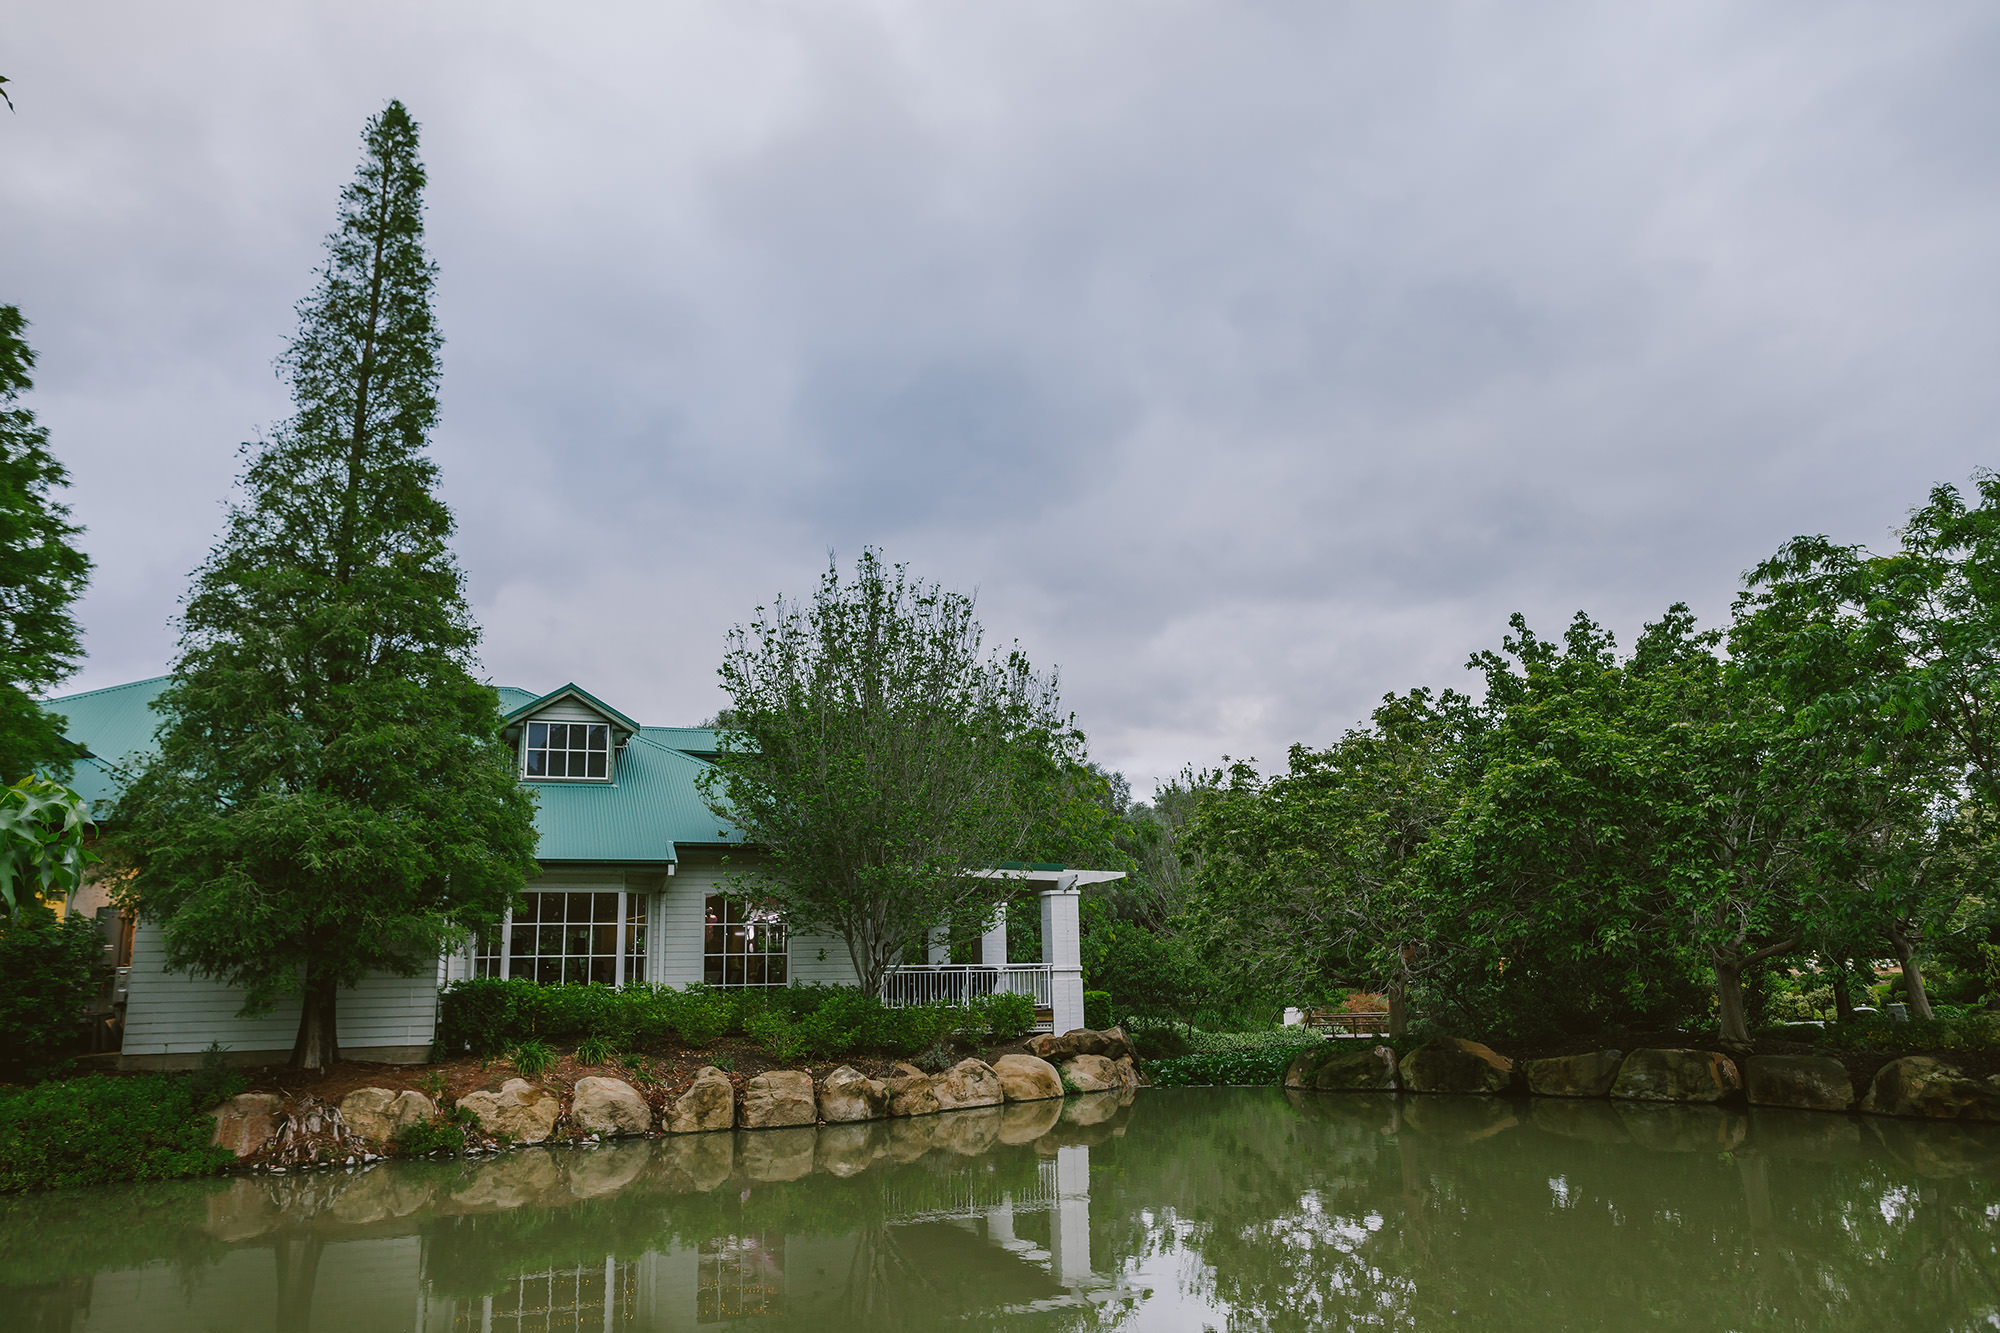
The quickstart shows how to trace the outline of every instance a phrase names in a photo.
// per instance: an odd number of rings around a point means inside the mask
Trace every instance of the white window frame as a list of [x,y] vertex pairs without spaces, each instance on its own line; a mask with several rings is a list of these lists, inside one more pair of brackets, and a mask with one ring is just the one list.
[[[621,988],[628,983],[628,964],[635,959],[633,935],[635,925],[645,936],[645,948],[635,956],[641,967],[650,972],[652,901],[648,894],[618,889],[617,928],[613,986]],[[502,980],[511,979],[513,914],[511,906],[504,915],[499,931],[497,977]],[[532,894],[609,893],[615,890],[590,885],[552,886],[525,889]],[[478,976],[479,959],[483,956],[475,939],[470,975]],[[643,900],[642,916],[635,922],[633,916],[635,899]]]
[[[608,720],[588,722],[537,716],[523,720],[519,754],[519,772],[522,780],[540,782],[589,783],[609,784],[614,781],[618,749],[615,736],[616,729]],[[606,730],[605,773],[603,777],[578,777],[528,773],[528,758],[531,748],[549,752],[548,746],[535,747],[531,745],[532,728],[536,725],[602,727]],[[560,753],[591,753],[595,751],[566,747]]]

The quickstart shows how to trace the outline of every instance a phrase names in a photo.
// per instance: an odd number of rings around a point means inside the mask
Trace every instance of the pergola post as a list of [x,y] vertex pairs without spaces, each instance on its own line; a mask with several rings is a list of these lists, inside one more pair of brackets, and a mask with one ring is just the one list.
[[1003,903],[996,910],[992,921],[980,938],[980,963],[989,967],[1004,967],[1008,966],[1007,945],[1007,906]]
[[1080,892],[1075,886],[1075,875],[1068,875],[1058,881],[1058,887],[1040,893],[1043,962],[1050,969],[1052,1032],[1062,1034],[1084,1026],[1083,987],[1080,964]]

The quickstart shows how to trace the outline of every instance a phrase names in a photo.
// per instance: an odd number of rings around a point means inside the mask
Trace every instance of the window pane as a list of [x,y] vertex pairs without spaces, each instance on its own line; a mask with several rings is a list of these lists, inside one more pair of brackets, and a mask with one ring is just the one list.
[[787,983],[788,960],[781,952],[766,959],[767,979],[770,984],[777,985],[782,985]]
[[740,955],[732,954],[725,959],[725,978],[723,984],[728,985],[740,986],[744,984],[744,960]]
[[710,955],[705,959],[704,968],[704,980],[708,985],[717,986],[723,984],[723,961],[719,955]]
[[723,951],[723,939],[724,927],[718,924],[710,924],[705,927],[704,938],[704,950],[705,954],[719,957]]
[[591,918],[590,901],[593,895],[586,893],[569,893],[567,897],[567,920],[574,922],[589,922]]
[[765,983],[765,961],[760,957],[753,956],[745,959],[744,985],[761,985]]
[[570,729],[568,724],[558,723],[549,725],[549,747],[558,749],[567,747]]
[[613,923],[595,925],[591,928],[593,935],[591,952],[596,955],[614,955],[617,951],[618,925]]
[[627,899],[627,921],[634,923],[643,923],[645,919],[648,905],[648,896],[643,894],[628,894]]
[[613,922],[617,920],[618,897],[617,893],[601,893],[594,895],[593,918],[596,922]]
[[606,754],[594,751],[587,755],[587,777],[601,779],[606,776]]
[[590,980],[608,986],[615,984],[616,977],[615,972],[616,962],[614,957],[599,957],[591,960],[590,967]]
[[591,750],[603,751],[608,748],[608,727],[604,725],[592,725],[589,729],[588,743]]
[[544,751],[538,750],[530,750],[527,756],[526,775],[532,777],[544,776],[546,755]]
[[711,895],[706,898],[706,919],[710,922],[718,922],[723,920],[724,900],[718,896]]
[[570,955],[585,956],[591,953],[591,928],[587,922],[580,924],[573,923],[564,927],[564,943],[563,952]]
[[531,748],[543,749],[547,748],[548,740],[548,726],[544,723],[529,723],[529,744]]
[[535,979],[542,984],[561,984],[561,961],[559,957],[543,957],[536,960],[535,969]]
[[531,892],[523,894],[519,904],[516,908],[513,919],[517,924],[525,922],[532,923],[536,921],[541,895]]

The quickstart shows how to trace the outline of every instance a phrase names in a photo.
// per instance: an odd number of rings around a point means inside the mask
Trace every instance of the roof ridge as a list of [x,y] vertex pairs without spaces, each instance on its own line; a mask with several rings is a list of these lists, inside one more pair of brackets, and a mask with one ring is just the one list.
[[66,695],[52,696],[39,702],[47,704],[77,700],[158,683],[171,678],[171,673],[163,673],[153,677]]

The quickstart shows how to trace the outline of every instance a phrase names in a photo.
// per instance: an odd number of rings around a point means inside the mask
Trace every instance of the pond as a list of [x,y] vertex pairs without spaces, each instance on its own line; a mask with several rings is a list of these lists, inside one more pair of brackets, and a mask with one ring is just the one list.
[[614,1330],[740,1325],[767,1329],[1036,1328],[1986,1328],[2000,1325],[2000,1129],[1810,1114],[1578,1102],[1312,1094],[1241,1088],[1148,1090],[864,1125],[629,1141],[587,1149],[525,1149],[486,1159],[384,1163],[367,1170],[106,1188],[0,1202],[0,1328],[46,1330]]

